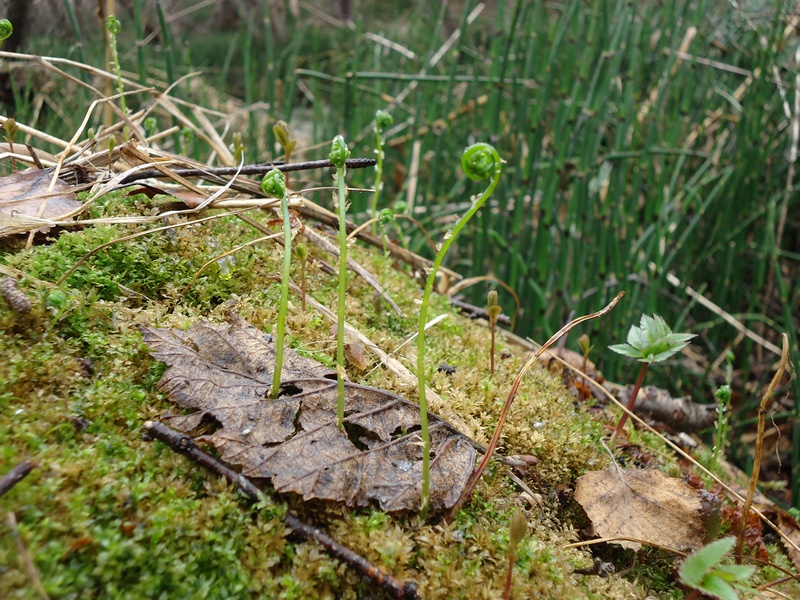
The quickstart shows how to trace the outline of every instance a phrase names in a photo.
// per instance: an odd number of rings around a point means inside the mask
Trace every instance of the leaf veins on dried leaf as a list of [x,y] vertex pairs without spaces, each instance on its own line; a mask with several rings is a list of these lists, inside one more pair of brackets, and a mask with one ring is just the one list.
[[[158,385],[181,407],[194,410],[189,414],[167,414],[162,420],[185,432],[196,429],[204,419],[219,424],[218,430],[197,439],[213,444],[226,462],[241,466],[244,476],[271,479],[276,491],[299,493],[306,501],[314,498],[346,502],[348,506],[364,506],[375,500],[384,511],[418,510],[420,502],[422,461],[418,405],[386,391],[346,382],[345,431],[336,428],[336,372],[285,347],[280,398],[269,399],[275,351],[272,338],[234,315],[230,325],[196,324],[188,330],[140,328],[153,356],[169,366]],[[470,440],[442,419],[429,414],[431,441],[431,510],[441,510],[451,507],[460,495],[474,467],[476,454]]]
[[[705,532],[700,516],[701,503],[697,491],[684,482],[653,469],[625,470],[613,466],[606,470],[587,473],[578,479],[575,491],[575,498],[582,506],[591,520],[597,534],[604,538],[634,538],[660,546],[681,551],[702,547]],[[616,542],[626,548],[637,550],[641,549],[641,543],[621,540]]]
[[[48,190],[53,176],[52,169],[24,171],[0,178],[0,236],[16,232],[13,227],[6,227],[6,220],[9,226],[24,217],[29,217],[46,220],[59,217],[81,206],[70,186],[59,178],[49,195]],[[43,233],[49,231],[50,227],[46,225],[38,229]]]

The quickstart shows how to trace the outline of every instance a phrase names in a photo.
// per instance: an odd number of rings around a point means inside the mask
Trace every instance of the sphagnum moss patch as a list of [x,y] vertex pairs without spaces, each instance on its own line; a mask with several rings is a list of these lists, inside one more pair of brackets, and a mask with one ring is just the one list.
[[[36,280],[55,281],[91,247],[132,231],[120,226],[71,232],[52,244],[0,258],[31,275],[20,287],[35,301],[31,315],[22,318],[0,303],[0,471],[4,472],[24,458],[32,458],[39,466],[0,501],[1,512],[15,511],[21,536],[49,595],[54,598],[102,597],[319,598],[357,598],[381,593],[313,544],[294,540],[281,520],[287,507],[400,579],[416,581],[424,598],[495,598],[502,592],[507,567],[508,527],[516,506],[524,508],[531,528],[517,550],[511,597],[588,598],[645,598],[649,584],[616,577],[606,579],[574,575],[572,570],[591,564],[590,553],[563,547],[579,537],[555,488],[569,484],[579,473],[607,459],[596,448],[600,429],[547,372],[537,368],[526,377],[502,437],[503,454],[533,454],[541,461],[528,482],[538,496],[538,505],[529,506],[506,475],[506,467],[494,462],[472,499],[452,523],[424,522],[415,514],[383,514],[373,508],[352,511],[339,505],[268,496],[262,506],[254,507],[237,492],[159,444],[142,441],[140,426],[172,406],[154,387],[165,367],[150,357],[134,324],[187,327],[203,317],[219,322],[232,306],[243,318],[269,332],[274,326],[280,292],[273,275],[279,271],[282,251],[265,244],[236,255],[228,270],[208,270],[185,298],[177,295],[203,263],[251,234],[237,222],[224,219],[204,227],[175,230],[175,237],[160,232],[95,256],[62,287],[68,301],[64,310],[44,307],[50,286]],[[510,382],[525,358],[498,339],[498,356],[510,351],[511,357],[499,359],[495,376],[489,378],[486,357],[487,327],[457,316],[443,297],[432,298],[431,315],[451,313],[428,333],[427,364],[431,384],[443,399],[430,409],[461,426],[481,444],[489,439]],[[376,314],[371,292],[360,279],[348,276],[348,301],[359,302],[358,310],[348,310],[348,321],[389,352],[414,332],[419,288],[411,276],[386,270],[387,286],[406,315]],[[292,297],[286,339],[291,347],[335,360],[335,345],[328,322],[311,309],[303,316],[299,298]],[[0,587],[12,598],[29,598],[34,592],[7,527],[0,528]],[[348,369],[350,378],[415,399],[415,388],[380,367],[363,373]],[[336,282],[311,263],[307,272],[308,295],[328,306],[336,306]],[[353,246],[350,255],[367,266],[384,258]],[[416,362],[413,344],[397,353],[408,366]],[[435,371],[441,362],[457,367],[453,376]],[[128,294],[119,284],[147,298]]]

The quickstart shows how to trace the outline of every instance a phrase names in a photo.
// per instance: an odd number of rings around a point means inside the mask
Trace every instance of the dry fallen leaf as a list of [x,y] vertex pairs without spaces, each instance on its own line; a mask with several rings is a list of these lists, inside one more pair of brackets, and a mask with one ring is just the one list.
[[[52,171],[49,169],[24,171],[0,178],[0,213],[6,213],[6,217],[23,216],[38,218],[46,220],[56,218],[68,213],[81,206],[70,186],[58,178],[53,189],[49,194],[48,189],[52,180]],[[13,227],[0,226],[0,236],[15,232]],[[38,230],[45,233],[51,228],[44,226]]]
[[[634,538],[660,546],[680,551],[697,548],[703,545],[705,532],[700,517],[701,502],[697,491],[684,482],[655,469],[625,470],[613,466],[605,470],[588,473],[578,478],[574,497],[582,506],[591,520],[597,534],[604,538]],[[634,550],[640,550],[641,543],[621,540],[615,543]]]
[[[198,439],[214,444],[224,461],[241,466],[244,476],[270,479],[277,492],[297,492],[307,500],[315,498],[342,501],[351,506],[364,506],[375,500],[386,511],[417,510],[420,503],[422,462],[418,405],[383,390],[346,383],[345,426],[342,432],[336,427],[336,372],[285,347],[280,398],[269,398],[274,360],[274,343],[271,337],[233,315],[231,325],[196,324],[187,331],[140,327],[154,357],[169,366],[158,386],[182,407],[196,410],[188,415],[167,415],[163,420],[182,431],[191,431],[203,422],[219,425],[217,430]],[[430,509],[444,510],[455,504],[475,465],[475,451],[469,439],[438,417],[429,414],[431,442],[431,474]]]

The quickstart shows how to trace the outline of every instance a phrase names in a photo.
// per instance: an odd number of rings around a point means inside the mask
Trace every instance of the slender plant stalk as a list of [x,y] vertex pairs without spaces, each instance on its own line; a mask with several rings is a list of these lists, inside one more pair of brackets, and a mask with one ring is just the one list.
[[424,519],[427,515],[430,486],[430,440],[428,428],[427,402],[426,398],[425,329],[429,302],[438,270],[450,246],[460,231],[485,202],[497,186],[502,172],[502,162],[496,150],[488,144],[481,143],[468,147],[462,158],[462,169],[469,178],[476,180],[492,179],[490,184],[481,196],[474,200],[472,206],[459,220],[453,229],[446,237],[432,265],[425,287],[420,312],[417,342],[417,373],[419,392],[421,435],[423,444],[423,465],[421,501],[421,512]]
[[372,201],[372,219],[378,219],[378,200],[383,188],[383,164],[384,160],[383,137],[383,131],[392,125],[393,121],[391,114],[382,110],[378,110],[375,116],[376,152],[376,167],[374,191]]
[[495,352],[496,330],[497,319],[501,313],[501,308],[497,303],[497,299],[498,295],[496,290],[491,290],[488,294],[488,312],[490,323],[491,332],[490,355],[490,374],[494,376],[495,368]]
[[604,316],[619,302],[625,292],[620,292],[609,304],[599,311],[575,319],[564,326],[543,344],[528,360],[519,372],[513,382],[493,435],[482,460],[471,476],[458,500],[449,510],[445,516],[445,521],[449,523],[471,495],[476,485],[489,463],[499,442],[501,432],[511,406],[524,376],[527,372],[536,362],[540,356],[563,336],[576,326],[584,322]]
[[280,391],[281,378],[284,349],[285,324],[288,305],[288,296],[290,279],[292,244],[292,238],[285,177],[284,173],[274,168],[262,179],[262,190],[269,196],[280,198],[284,234],[283,265],[281,284],[281,294],[277,327],[276,354],[272,387],[269,396],[274,399],[278,398]]
[[345,402],[344,389],[345,369],[344,340],[345,303],[347,276],[347,264],[346,260],[347,250],[346,205],[347,196],[345,182],[346,167],[345,162],[350,153],[343,137],[339,135],[333,139],[329,158],[336,168],[337,195],[337,204],[339,220],[339,275],[337,317],[337,426],[341,430],[343,426]]
[[747,520],[751,507],[759,477],[761,462],[767,409],[772,400],[772,396],[777,386],[785,373],[789,358],[789,339],[787,333],[781,333],[782,353],[780,362],[776,372],[761,400],[758,411],[757,435],[754,453],[753,466],[748,489],[742,511],[742,519],[738,533],[735,555],[737,564],[741,562]]
[[301,275],[301,309],[305,314],[306,308],[306,265],[308,258],[308,246],[302,242],[296,245],[295,251],[300,261]]
[[[632,412],[635,405],[635,402],[645,377],[649,364],[645,362],[641,366],[637,380],[633,389],[627,405],[627,409]],[[612,436],[610,444],[613,447],[629,416],[627,412],[624,412],[620,417],[616,428]]]
[[502,595],[503,600],[508,600],[510,597],[510,593],[512,582],[513,568],[515,557],[515,547],[511,546],[509,553],[509,561],[506,580],[504,588],[503,597]]

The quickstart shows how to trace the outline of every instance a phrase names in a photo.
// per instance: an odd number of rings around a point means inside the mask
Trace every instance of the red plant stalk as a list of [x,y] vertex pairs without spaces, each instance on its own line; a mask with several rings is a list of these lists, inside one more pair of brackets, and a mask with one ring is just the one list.
[[541,355],[574,327],[586,321],[603,316],[613,308],[625,294],[621,291],[608,305],[599,311],[591,314],[579,317],[568,323],[564,326],[549,339],[532,355],[521,369],[513,382],[506,401],[501,412],[495,431],[481,461],[470,477],[459,498],[444,516],[445,522],[451,522],[455,515],[466,502],[471,495],[494,453],[499,443],[501,433],[511,405],[516,396],[524,375],[536,362]]
[[514,546],[511,546],[509,554],[509,563],[507,576],[504,591],[502,596],[503,600],[509,600],[512,581],[512,577],[513,567],[515,556],[515,550]]
[[[582,402],[586,399],[586,395],[585,391],[588,386],[588,378],[582,376],[583,385],[578,388],[578,401]],[[583,357],[582,370],[581,368],[582,373],[586,373],[588,358],[585,353]]]
[[495,342],[496,324],[496,320],[492,318],[491,327],[491,337],[490,360],[490,374],[494,376],[495,368]]
[[303,313],[307,312],[306,311],[306,273],[305,262],[302,263],[301,270],[301,292],[302,290],[301,299],[301,308]]
[[[639,375],[627,405],[627,410],[632,412],[635,404],[635,402],[645,377],[649,363],[645,362],[642,365]],[[621,416],[617,426],[611,438],[611,445],[613,446],[618,436],[622,430],[629,416],[628,412],[624,412]]]

